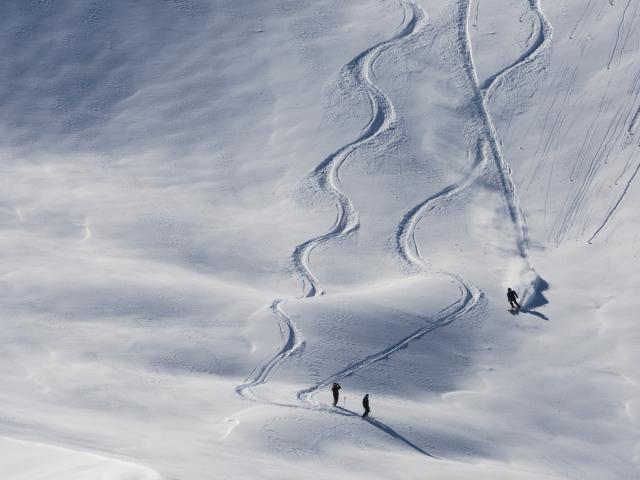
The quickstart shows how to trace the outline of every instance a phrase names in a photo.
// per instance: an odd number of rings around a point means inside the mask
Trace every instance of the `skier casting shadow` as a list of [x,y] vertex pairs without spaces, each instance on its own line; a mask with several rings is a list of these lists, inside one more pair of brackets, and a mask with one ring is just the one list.
[[337,383],[333,383],[332,387],[333,399],[333,406],[336,407],[339,399],[339,391],[342,387]]
[[[362,415],[363,418],[370,424],[388,435],[420,453],[433,458],[439,458],[424,450],[403,436],[387,425],[371,417],[366,417]],[[336,413],[346,416],[360,416],[360,415],[353,411],[343,407],[338,406]],[[363,400],[363,405],[366,399],[368,404],[368,394]],[[364,413],[369,413],[370,409]]]
[[521,312],[524,313],[528,313],[532,315],[547,321],[550,319],[543,314],[533,310],[523,309],[516,299],[518,299],[518,295],[515,291],[508,287],[507,293],[507,297],[511,307],[510,313],[513,315],[517,315]]
[[508,288],[507,293],[507,298],[510,304],[512,311],[516,311],[520,309],[521,307],[517,300],[518,299],[518,295],[515,291],[510,288]]
[[362,404],[364,408],[364,414],[363,412],[362,418],[364,418],[368,416],[370,412],[369,397],[369,395],[367,394],[363,397]]

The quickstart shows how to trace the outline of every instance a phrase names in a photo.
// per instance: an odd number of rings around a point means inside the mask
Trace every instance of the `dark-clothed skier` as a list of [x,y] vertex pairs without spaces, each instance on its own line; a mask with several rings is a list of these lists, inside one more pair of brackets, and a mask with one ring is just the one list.
[[518,296],[516,292],[510,288],[508,288],[507,295],[508,300],[512,309],[516,308],[520,309],[521,307],[517,300]]
[[332,387],[333,399],[333,405],[334,407],[337,405],[339,397],[339,391],[341,388],[341,386],[337,383],[333,383]]
[[363,397],[362,404],[364,408],[364,412],[362,416],[364,418],[368,416],[370,412],[369,399],[369,395],[367,394]]

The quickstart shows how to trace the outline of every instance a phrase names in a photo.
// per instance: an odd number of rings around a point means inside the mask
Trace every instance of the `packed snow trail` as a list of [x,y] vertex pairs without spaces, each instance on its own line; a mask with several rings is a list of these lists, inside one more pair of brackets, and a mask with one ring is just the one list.
[[541,293],[541,285],[547,285],[539,276],[531,264],[528,248],[529,241],[526,220],[522,211],[511,174],[511,170],[503,155],[498,138],[497,130],[493,122],[488,105],[488,97],[494,85],[505,80],[513,72],[517,69],[529,67],[542,59],[543,53],[549,50],[552,33],[552,29],[541,8],[538,0],[529,0],[529,4],[539,17],[542,30],[540,40],[536,43],[537,47],[508,68],[492,78],[491,82],[483,89],[480,85],[473,55],[468,25],[471,12],[471,0],[460,0],[457,20],[458,24],[458,45],[467,77],[474,91],[474,103],[480,117],[482,126],[476,133],[481,141],[487,142],[496,167],[497,179],[505,204],[508,215],[516,231],[518,253],[530,278],[525,279],[526,284],[523,296],[523,307],[530,305]]
[[[526,225],[515,192],[515,187],[510,175],[510,169],[503,157],[497,138],[497,133],[488,108],[485,96],[479,82],[469,35],[468,26],[471,4],[471,0],[460,0],[459,6],[458,25],[459,45],[466,74],[474,90],[474,102],[482,121],[482,131],[478,132],[480,137],[486,139],[496,164],[500,186],[510,219],[517,229],[518,237],[517,245],[520,256],[524,259],[528,260],[528,239]],[[488,84],[487,91],[492,87]]]

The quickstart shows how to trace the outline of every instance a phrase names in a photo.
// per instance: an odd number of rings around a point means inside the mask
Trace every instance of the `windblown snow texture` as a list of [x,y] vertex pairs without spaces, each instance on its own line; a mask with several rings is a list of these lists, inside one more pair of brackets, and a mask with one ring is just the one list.
[[[626,480],[640,476],[640,388],[637,320],[638,195],[640,1],[460,0],[308,0],[275,2],[214,0],[129,1],[9,0],[0,3],[2,186],[0,196],[2,271],[2,393],[0,397],[1,479],[202,480],[221,475],[230,478],[406,478],[543,480],[560,479]],[[514,287],[523,303],[518,315],[509,314],[506,290]],[[331,383],[341,383],[340,402],[332,406]],[[363,395],[368,394],[372,413],[363,419]]]

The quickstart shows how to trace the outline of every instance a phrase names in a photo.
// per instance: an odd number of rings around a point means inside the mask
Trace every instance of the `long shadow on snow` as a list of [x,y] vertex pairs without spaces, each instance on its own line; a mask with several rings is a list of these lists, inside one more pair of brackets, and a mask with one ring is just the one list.
[[530,314],[537,317],[543,319],[541,320],[549,321],[549,318],[543,314],[539,312],[527,309],[521,309],[520,312],[523,313]]
[[[385,433],[402,442],[408,446],[422,454],[432,458],[437,459],[434,455],[430,454],[416,445],[405,437],[401,435],[387,425],[370,417],[365,417],[364,420]],[[361,417],[361,415],[355,412],[345,408],[337,406],[336,409],[342,412],[335,412],[345,416]]]

